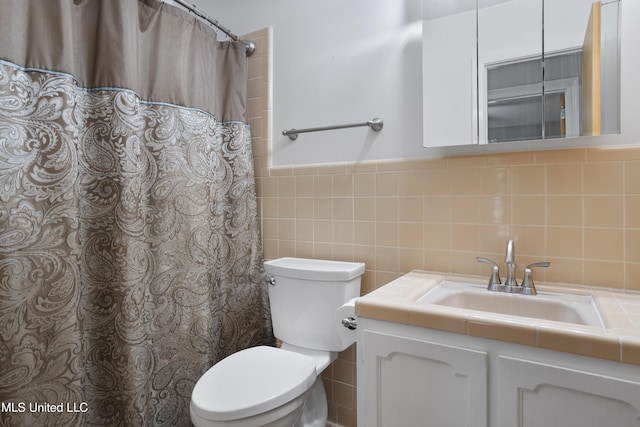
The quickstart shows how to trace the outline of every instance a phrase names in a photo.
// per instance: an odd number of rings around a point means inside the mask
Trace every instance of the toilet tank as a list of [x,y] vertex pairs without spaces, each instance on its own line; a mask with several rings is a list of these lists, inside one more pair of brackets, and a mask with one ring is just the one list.
[[337,329],[343,327],[335,318],[337,309],[350,300],[360,296],[361,277],[365,268],[365,263],[359,263],[297,258],[279,258],[264,263],[268,278],[274,278],[268,288],[274,334],[277,338],[286,343],[305,348],[326,351],[342,351],[352,343],[340,336]]

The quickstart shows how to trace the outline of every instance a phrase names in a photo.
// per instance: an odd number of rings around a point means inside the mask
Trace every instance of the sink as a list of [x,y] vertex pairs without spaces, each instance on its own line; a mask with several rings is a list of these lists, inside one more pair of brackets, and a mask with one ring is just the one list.
[[443,281],[418,299],[417,302],[423,304],[433,304],[463,309],[475,310],[510,315],[521,316],[604,328],[604,323],[594,300],[591,295],[539,291],[535,296],[488,291],[485,286],[461,282]]

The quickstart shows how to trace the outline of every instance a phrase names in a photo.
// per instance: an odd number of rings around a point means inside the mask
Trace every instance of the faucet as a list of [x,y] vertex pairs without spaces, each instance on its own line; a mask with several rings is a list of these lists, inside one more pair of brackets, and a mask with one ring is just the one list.
[[489,259],[480,257],[476,257],[477,262],[487,263],[492,265],[492,270],[488,285],[487,290],[492,291],[512,293],[527,295],[537,295],[533,279],[532,268],[539,267],[550,267],[550,262],[539,262],[527,265],[524,271],[524,278],[521,286],[518,285],[515,274],[516,267],[515,258],[515,249],[513,240],[509,240],[507,243],[505,258],[505,262],[507,269],[507,277],[504,285],[501,282],[498,263]]
[[510,239],[507,243],[505,258],[505,262],[507,269],[507,277],[504,285],[507,292],[514,292],[514,287],[518,286],[518,284],[515,275],[516,264],[515,261],[515,254],[514,241]]

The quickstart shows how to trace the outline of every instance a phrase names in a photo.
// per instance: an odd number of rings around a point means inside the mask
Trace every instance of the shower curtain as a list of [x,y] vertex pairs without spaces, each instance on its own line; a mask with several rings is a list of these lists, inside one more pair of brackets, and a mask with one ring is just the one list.
[[246,116],[246,62],[244,44],[217,41],[215,31],[186,13],[155,0],[0,0],[0,426],[106,426],[189,425],[189,400],[194,383],[213,363],[238,350],[260,344],[274,344],[263,274],[250,137]]

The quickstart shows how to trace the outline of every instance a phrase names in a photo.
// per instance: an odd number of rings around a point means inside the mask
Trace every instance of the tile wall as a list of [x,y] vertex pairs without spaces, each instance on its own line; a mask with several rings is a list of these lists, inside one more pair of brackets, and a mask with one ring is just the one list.
[[488,274],[489,266],[475,262],[476,255],[503,261],[506,240],[514,238],[518,265],[545,260],[551,261],[552,267],[535,275],[541,280],[640,290],[640,148],[616,149],[580,149],[471,156],[441,159],[312,166],[270,169],[261,179],[264,248],[266,257],[295,256],[364,261],[368,265],[362,292],[366,293],[414,268],[468,274]]
[[[519,271],[528,263],[546,260],[551,262],[550,269],[536,272],[537,281],[573,283],[640,291],[640,148],[589,148],[425,159],[270,168],[271,79],[270,32],[265,30],[246,36],[256,41],[259,50],[249,60],[249,107],[258,194],[262,215],[263,248],[266,259],[289,256],[362,261],[367,265],[361,292],[367,293],[413,269],[421,269],[468,274],[489,274],[489,266],[475,262],[476,255],[503,261],[506,241],[514,238]],[[349,348],[323,375],[328,396],[330,420],[344,426],[356,426],[356,387],[355,348]]]

